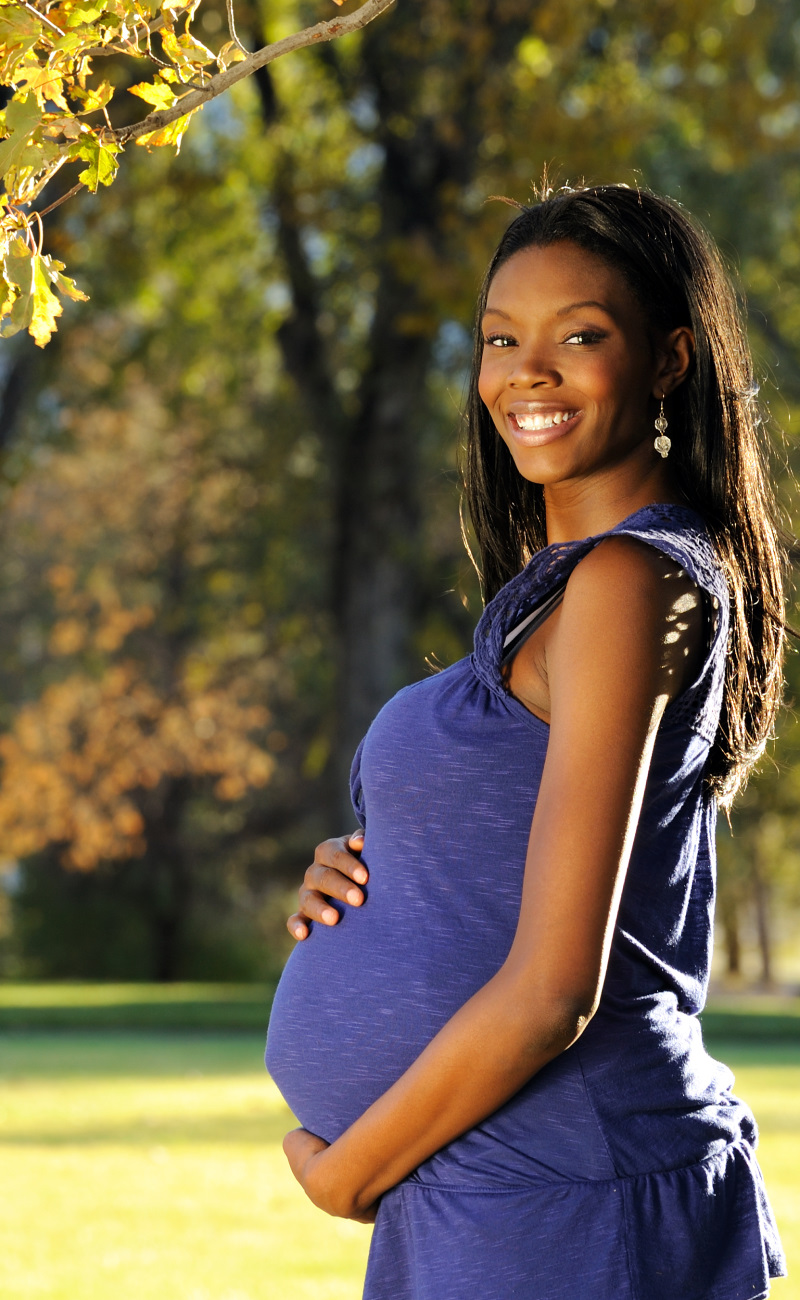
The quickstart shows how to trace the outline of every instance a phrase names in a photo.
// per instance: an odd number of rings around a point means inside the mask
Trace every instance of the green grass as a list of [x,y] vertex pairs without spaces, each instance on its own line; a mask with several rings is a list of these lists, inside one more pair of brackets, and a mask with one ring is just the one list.
[[266,1025],[274,989],[273,984],[104,984],[0,983],[0,1029],[116,1029],[123,1028],[260,1030]]
[[[266,1024],[274,990],[274,984],[133,984],[0,983],[0,1029],[164,1029],[259,1030]],[[707,1038],[746,1042],[792,1042],[800,1045],[800,997],[752,995],[725,996],[711,1000],[702,1018]]]
[[250,1035],[188,1035],[61,1033],[6,1034],[0,1042],[0,1290],[3,1300],[317,1300],[358,1300],[368,1244],[368,1228],[321,1216],[306,1200],[285,1166],[279,1142],[293,1120],[262,1067],[263,1038]]
[[[223,1015],[226,997],[215,985],[156,991],[150,986],[60,986],[57,993],[42,986],[0,986],[4,1007],[79,1008],[95,1028],[17,1029],[0,1034],[0,1291],[3,1300],[312,1300],[359,1300],[370,1230],[319,1215],[305,1200],[286,1168],[279,1141],[293,1120],[262,1067],[264,1016],[257,1031],[233,1032],[237,1015],[262,1012],[266,991],[227,988],[228,1021]],[[758,1032],[728,1044],[711,1034],[710,1049],[735,1069],[737,1091],[752,1104],[761,1125],[760,1157],[794,1276],[773,1286],[776,1300],[800,1300],[800,1044],[789,1031],[774,1041],[760,1041]],[[110,1007],[127,1022],[130,1006],[159,1008],[163,1018],[147,1029],[102,1029]],[[220,1017],[226,1031],[169,1030],[180,1023],[179,1005]],[[783,1024],[793,1009],[771,1008]],[[754,1010],[740,1007],[731,1015],[754,1017]]]

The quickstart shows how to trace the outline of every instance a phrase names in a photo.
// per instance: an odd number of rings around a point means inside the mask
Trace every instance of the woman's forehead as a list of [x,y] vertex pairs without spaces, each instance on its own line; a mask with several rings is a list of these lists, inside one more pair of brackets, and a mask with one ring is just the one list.
[[631,314],[641,317],[641,309],[628,281],[620,269],[596,254],[567,241],[541,246],[530,246],[515,253],[498,268],[488,288],[486,312],[511,315],[520,311],[545,310],[557,316],[582,307],[593,307],[617,318]]

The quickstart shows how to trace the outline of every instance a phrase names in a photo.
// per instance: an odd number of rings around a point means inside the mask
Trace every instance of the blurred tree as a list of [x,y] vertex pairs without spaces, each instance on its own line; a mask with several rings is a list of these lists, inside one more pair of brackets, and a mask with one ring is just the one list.
[[[680,4],[576,3],[482,0],[477,4],[405,0],[381,24],[333,46],[305,50],[208,107],[177,158],[134,159],[100,205],[84,200],[49,232],[50,247],[78,269],[94,299],[41,360],[7,465],[12,480],[5,622],[15,650],[5,656],[4,698],[17,700],[20,680],[35,711],[77,677],[101,694],[137,646],[150,684],[150,646],[172,635],[166,614],[185,630],[182,664],[205,660],[230,622],[263,637],[237,677],[223,654],[220,681],[247,681],[246,702],[271,710],[275,772],[260,796],[240,799],[237,830],[229,830],[210,774],[194,770],[178,833],[192,874],[201,844],[216,864],[267,862],[263,844],[347,827],[345,765],[374,712],[397,686],[418,676],[426,650],[451,658],[466,650],[478,594],[459,557],[453,447],[475,292],[488,252],[508,212],[483,200],[503,191],[522,200],[547,159],[564,160],[570,176],[648,182],[682,198],[739,254],[745,283],[757,293],[756,336],[766,365],[791,371],[798,304],[794,157],[800,128],[791,72],[797,65],[797,29],[791,6],[748,8],[748,0],[681,0]],[[90,546],[102,555],[124,611],[154,610],[150,624],[131,628],[117,651],[99,657],[89,634],[80,647],[54,628],[78,616],[60,608],[45,575],[63,562],[77,569],[75,591],[90,594],[91,558],[63,556],[59,532],[40,530],[33,509],[16,515],[28,490],[44,501],[53,458],[71,457],[73,494],[90,502],[97,418],[107,430],[106,459],[121,437],[120,495],[157,449],[164,478],[188,456],[201,493],[234,463],[253,493],[223,495],[218,526],[202,515],[203,547],[236,559],[184,565],[185,581],[169,599],[166,569],[159,568],[158,595],[126,569],[127,527],[152,542],[146,508],[106,519]],[[307,20],[303,4],[252,5],[239,12],[239,30],[255,46]],[[224,27],[222,5],[209,4],[199,18],[210,39]],[[160,412],[156,443],[136,444],[151,405]],[[777,305],[770,284],[786,258],[787,286]],[[148,791],[140,784],[127,795],[141,815]],[[16,708],[6,707],[9,744],[17,735]],[[209,575],[219,567],[234,578],[228,588]],[[140,415],[125,423],[132,393]]]

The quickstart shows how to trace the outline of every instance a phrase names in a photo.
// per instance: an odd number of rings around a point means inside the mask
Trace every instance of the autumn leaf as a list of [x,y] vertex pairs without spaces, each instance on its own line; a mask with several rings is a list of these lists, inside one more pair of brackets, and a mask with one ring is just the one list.
[[179,151],[182,139],[191,118],[197,110],[194,110],[162,128],[155,130],[140,137],[136,140],[136,144],[148,147],[169,145],[173,143]]
[[103,13],[107,6],[103,1],[99,3],[95,0],[79,0],[70,7],[70,14],[65,18],[66,26],[72,27],[93,22]]
[[21,87],[25,93],[32,91],[35,95],[41,108],[45,109],[49,101],[64,111],[69,111],[69,107],[64,97],[64,79],[57,72],[48,67],[42,67],[37,63],[22,63],[16,69],[12,78],[12,84]]
[[8,298],[0,310],[0,336],[9,337],[24,329],[30,332],[38,346],[44,347],[54,332],[57,317],[62,314],[63,308],[52,286],[72,299],[85,301],[86,297],[69,278],[62,275],[63,264],[48,256],[31,251],[24,240],[19,236],[11,242],[3,261],[4,277],[9,290]]
[[82,115],[94,112],[106,106],[110,101],[114,92],[114,87],[108,82],[102,82],[98,87],[87,91],[79,90],[78,86],[72,88],[72,96],[81,100],[82,106],[79,111]]
[[152,83],[142,82],[128,88],[130,93],[137,96],[157,109],[171,108],[178,98],[174,91],[167,85],[159,81]]
[[220,71],[224,71],[233,64],[242,60],[246,57],[245,53],[233,41],[229,41],[221,47],[216,56],[216,61]]
[[213,52],[187,32],[178,36],[167,30],[161,32],[162,46],[167,57],[179,68],[189,65],[191,69],[198,66],[204,66],[215,61],[215,56]]

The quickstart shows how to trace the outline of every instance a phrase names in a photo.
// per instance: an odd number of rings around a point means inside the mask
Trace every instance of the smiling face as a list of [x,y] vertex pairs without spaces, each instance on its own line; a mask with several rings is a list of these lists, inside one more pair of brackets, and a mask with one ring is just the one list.
[[648,477],[659,458],[653,450],[655,399],[675,386],[677,372],[669,338],[654,337],[640,305],[622,274],[609,263],[566,240],[543,247],[532,246],[514,255],[494,274],[483,320],[484,344],[478,391],[522,476],[546,487],[632,470],[635,478],[637,463]]

